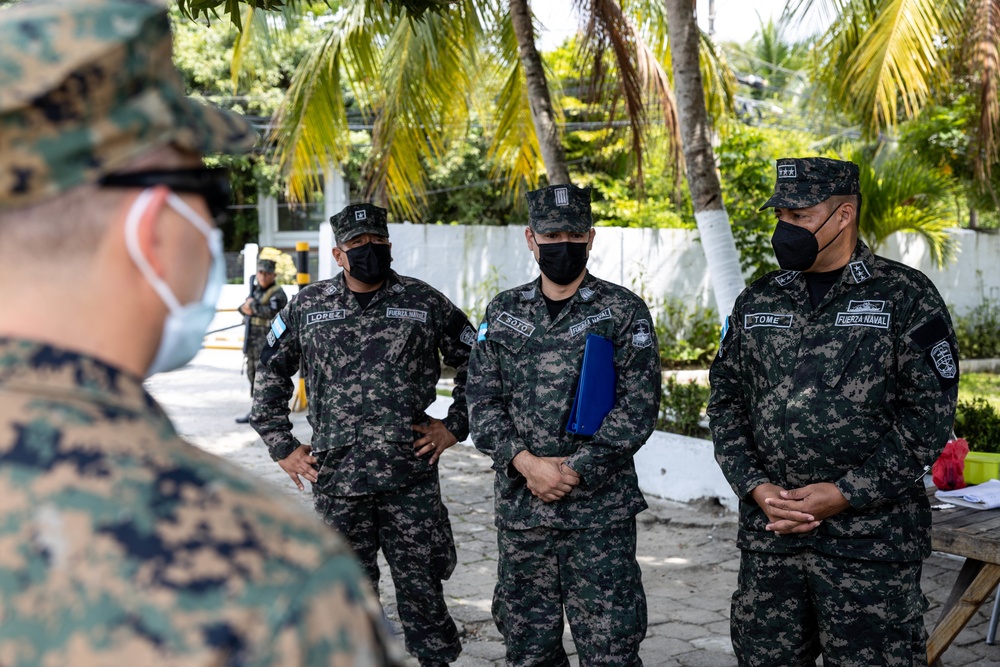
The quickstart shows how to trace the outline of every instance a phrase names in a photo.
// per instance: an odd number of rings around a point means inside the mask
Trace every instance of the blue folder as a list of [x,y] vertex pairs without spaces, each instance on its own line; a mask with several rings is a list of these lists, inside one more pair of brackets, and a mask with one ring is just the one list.
[[616,397],[616,377],[614,363],[614,347],[612,341],[607,338],[594,334],[588,334],[585,345],[584,357],[577,389],[566,430],[574,434],[588,436],[593,435],[598,429],[606,416],[614,406]]

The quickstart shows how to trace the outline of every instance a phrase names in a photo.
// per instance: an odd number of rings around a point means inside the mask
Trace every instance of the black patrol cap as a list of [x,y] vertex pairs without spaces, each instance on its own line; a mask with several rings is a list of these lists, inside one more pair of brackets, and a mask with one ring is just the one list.
[[809,158],[783,158],[778,160],[776,165],[777,173],[774,194],[758,209],[775,208],[802,209],[816,205],[835,195],[845,195],[860,194],[859,166],[852,162],[820,157]]
[[369,203],[350,204],[330,219],[338,243],[344,243],[364,233],[369,233],[388,238],[387,217],[387,210]]
[[275,260],[271,259],[258,259],[257,264],[257,270],[262,271],[268,273],[275,273],[276,269],[276,264]]

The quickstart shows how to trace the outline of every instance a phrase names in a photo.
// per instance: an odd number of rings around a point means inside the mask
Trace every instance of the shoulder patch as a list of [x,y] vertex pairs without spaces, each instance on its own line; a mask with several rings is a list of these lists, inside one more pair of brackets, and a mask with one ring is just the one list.
[[730,320],[732,316],[727,316],[723,322],[721,327],[719,347],[717,358],[723,358],[726,339],[730,329]]
[[277,314],[271,323],[271,330],[267,337],[269,345],[273,347],[286,331],[288,326],[284,322],[280,314]]
[[476,340],[479,342],[485,341],[488,329],[488,323],[484,320],[479,326]]
[[943,317],[939,315],[912,331],[909,336],[917,348],[925,352],[925,360],[937,378],[943,393],[959,383],[958,351],[953,341],[950,329]]
[[634,320],[632,328],[632,345],[637,348],[645,348],[652,345],[652,336],[649,322],[645,319]]
[[462,331],[459,337],[460,342],[467,345],[471,347],[476,341],[476,333],[471,326],[466,325]]

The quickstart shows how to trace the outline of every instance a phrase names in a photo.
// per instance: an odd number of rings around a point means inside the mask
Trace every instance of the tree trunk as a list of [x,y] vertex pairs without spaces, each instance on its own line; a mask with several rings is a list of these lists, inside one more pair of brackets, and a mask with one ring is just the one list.
[[570,182],[565,155],[559,131],[557,126],[541,58],[536,48],[528,0],[508,0],[512,23],[519,47],[519,57],[524,70],[533,122],[550,184],[564,184]]
[[667,13],[669,44],[672,60],[678,117],[689,188],[720,318],[726,318],[730,313],[736,298],[745,286],[739,258],[732,235],[728,216],[725,210],[709,132],[709,124],[699,60],[699,33],[696,22],[695,0],[664,0]]

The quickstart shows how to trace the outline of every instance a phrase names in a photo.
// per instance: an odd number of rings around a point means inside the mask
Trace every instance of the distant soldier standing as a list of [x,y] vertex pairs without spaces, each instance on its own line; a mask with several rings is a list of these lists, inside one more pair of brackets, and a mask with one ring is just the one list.
[[[456,554],[447,510],[441,499],[437,462],[441,453],[468,435],[465,388],[469,351],[476,334],[464,314],[441,293],[421,281],[392,272],[386,210],[369,204],[355,204],[331,218],[338,244],[332,252],[343,273],[305,287],[273,321],[261,358],[250,421],[266,443],[273,458],[301,489],[300,475],[312,482],[316,511],[349,539],[373,582],[379,582],[378,551],[381,547],[391,570],[406,647],[425,667],[455,661],[461,650],[457,630],[444,601],[442,580],[448,578],[456,565]],[[292,436],[288,405],[293,389],[291,378],[302,360],[304,367],[313,437],[310,445],[303,445]],[[424,412],[435,399],[442,358],[456,373],[453,403],[444,421],[431,418]]]
[[[647,507],[639,488],[633,457],[653,431],[658,410],[661,375],[657,343],[649,311],[641,299],[627,289],[596,278],[585,270],[594,235],[590,207],[590,190],[562,184],[527,193],[530,227],[525,230],[526,245],[540,265],[541,276],[533,282],[498,294],[487,308],[470,364],[469,395],[471,427],[476,447],[493,458],[499,554],[498,577],[493,603],[494,620],[505,640],[508,666],[545,665],[555,667],[570,664],[562,644],[564,610],[568,617],[581,665],[642,665],[638,652],[646,630],[646,602],[636,555],[636,515]],[[612,341],[617,385],[615,406],[593,436],[571,435],[566,430],[589,332]]]
[[876,665],[926,666],[925,598],[920,587],[921,563],[930,553],[931,515],[922,477],[943,450],[954,419],[958,385],[957,348],[948,310],[933,284],[916,269],[876,256],[857,236],[861,201],[858,167],[854,163],[824,158],[778,159],[775,193],[761,208],[773,207],[778,221],[771,241],[781,270],[757,280],[738,297],[711,370],[710,417],[717,461],[741,501],[738,543],[742,553],[738,588],[732,599],[732,639],[740,666],[811,665],[822,652],[825,664],[852,667]]
[[183,366],[198,353],[226,275],[220,229],[230,197],[227,173],[204,165],[202,153],[244,153],[253,147],[257,134],[244,118],[187,98],[172,59],[171,27],[164,3],[135,0],[26,1],[0,11],[0,279],[6,284],[28,283],[7,295],[0,325],[0,654],[3,665],[84,667],[95,665],[307,667],[385,664],[392,642],[373,592],[345,541],[294,504],[224,461],[184,442],[143,384],[144,377]]
[[[245,356],[247,376],[250,384],[250,392],[252,398],[257,363],[270,328],[270,321],[288,302],[287,296],[282,288],[276,282],[276,264],[274,260],[260,258],[257,263],[256,279],[250,294],[238,310],[246,319],[243,351]],[[236,419],[236,423],[248,423],[249,414]]]

